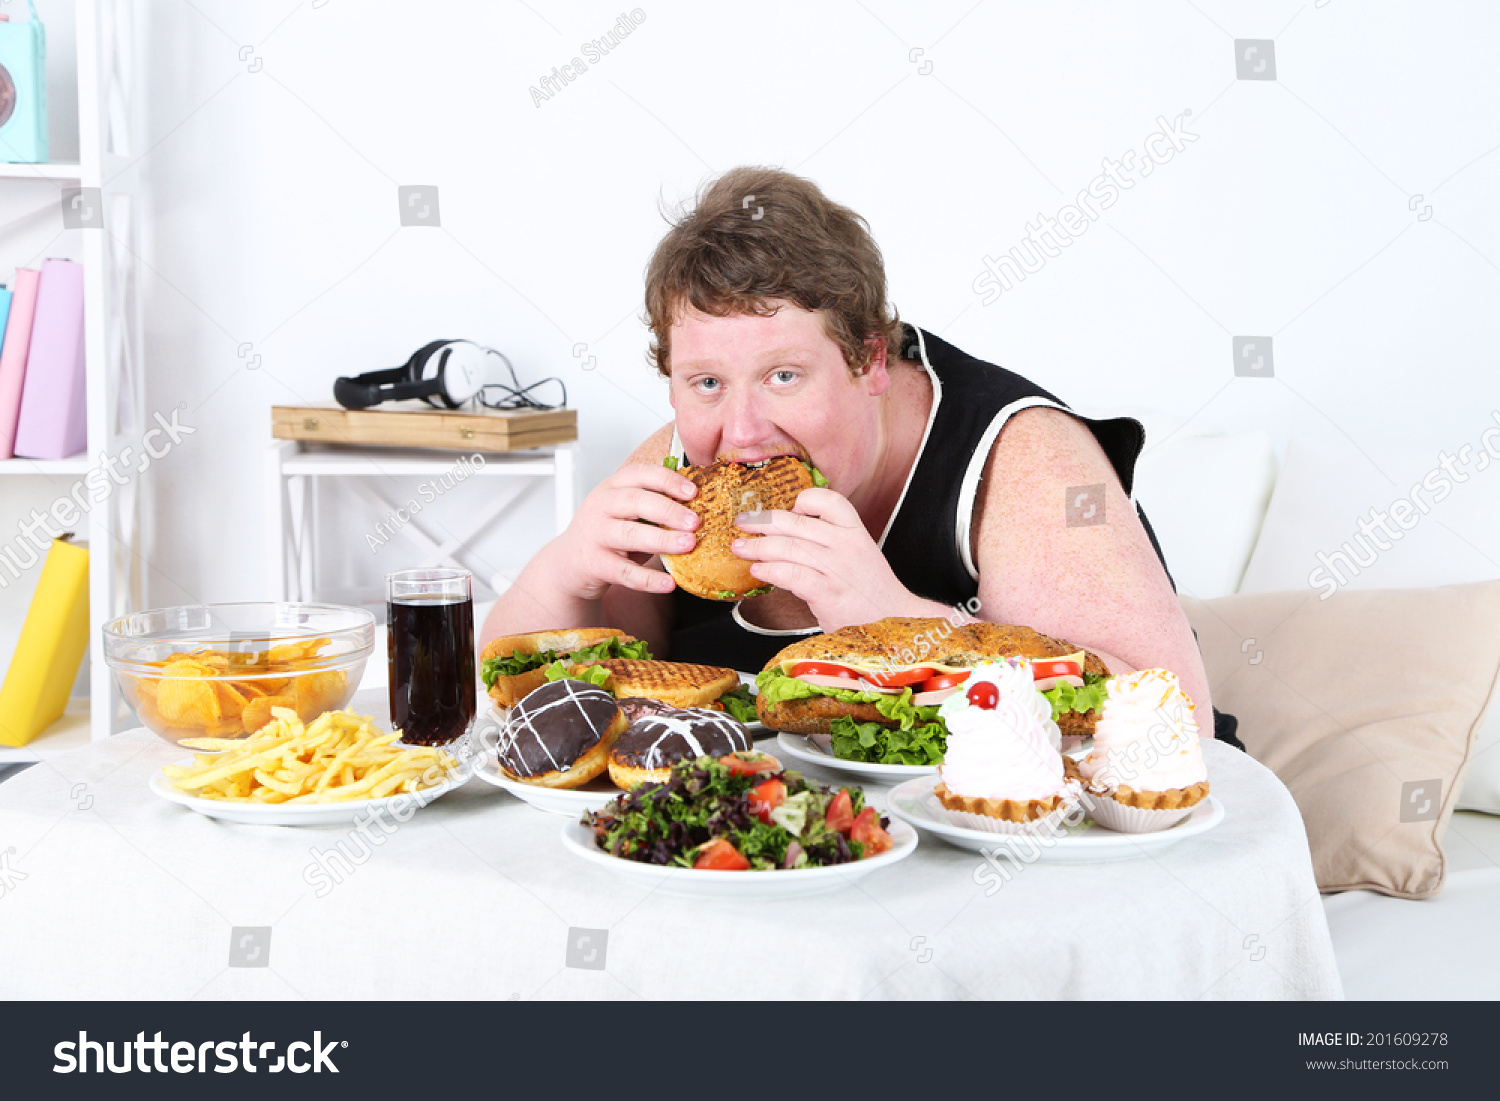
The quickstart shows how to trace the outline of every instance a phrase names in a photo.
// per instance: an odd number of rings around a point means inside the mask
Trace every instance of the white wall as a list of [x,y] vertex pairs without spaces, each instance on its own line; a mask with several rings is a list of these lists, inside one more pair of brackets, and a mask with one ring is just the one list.
[[[149,217],[145,297],[150,408],[187,403],[198,433],[156,468],[149,601],[252,599],[269,595],[262,460],[272,403],[328,399],[333,377],[395,363],[435,336],[464,336],[504,348],[527,380],[561,374],[579,411],[585,488],[669,416],[662,386],[645,365],[640,273],[663,227],[656,204],[681,199],[709,175],[740,163],[772,163],[807,175],[867,217],[885,251],[900,313],[974,353],[1027,374],[1085,411],[1135,412],[1154,434],[1269,431],[1280,448],[1293,433],[1329,436],[1357,449],[1393,489],[1479,436],[1500,404],[1500,216],[1500,72],[1492,62],[1500,9],[1489,3],[1217,2],[1136,4],[648,3],[645,21],[610,54],[538,107],[528,89],[613,25],[622,4],[159,1],[146,6],[142,65],[150,150],[136,166]],[[1193,142],[1122,195],[1073,245],[989,306],[973,290],[983,259],[1019,243],[1028,218],[1055,214],[1117,157],[1185,110]],[[405,564],[396,544],[373,555],[362,537],[378,518],[344,501],[325,547],[328,583],[373,592],[383,571]],[[1481,553],[1474,571],[1500,575],[1500,463],[1438,507],[1443,523]],[[549,533],[544,501],[474,549],[480,572],[516,570]],[[441,228],[399,227],[396,187],[429,183],[441,189]],[[1274,379],[1234,377],[1232,336],[1274,336]],[[1277,81],[1235,79],[1235,38],[1274,39]],[[584,373],[570,351],[584,341],[599,367]],[[253,371],[235,353],[246,342],[263,358]]]

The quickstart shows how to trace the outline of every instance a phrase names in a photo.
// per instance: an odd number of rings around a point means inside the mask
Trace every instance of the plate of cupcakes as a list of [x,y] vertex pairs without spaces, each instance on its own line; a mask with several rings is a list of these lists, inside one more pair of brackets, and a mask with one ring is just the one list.
[[1152,669],[1111,678],[1091,749],[1079,761],[1060,753],[1057,728],[1022,664],[1014,659],[976,668],[971,682],[992,685],[992,690],[950,697],[939,712],[949,730],[945,759],[936,776],[914,778],[893,788],[887,799],[892,815],[961,848],[1009,855],[1021,862],[1095,862],[1132,859],[1215,828],[1225,815],[1222,804],[1211,796],[1191,704],[1171,671]]

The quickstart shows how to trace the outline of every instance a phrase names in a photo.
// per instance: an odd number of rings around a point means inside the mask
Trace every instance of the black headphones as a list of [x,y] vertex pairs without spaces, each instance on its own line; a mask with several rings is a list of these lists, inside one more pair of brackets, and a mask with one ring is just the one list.
[[464,340],[436,340],[418,349],[403,366],[364,373],[353,378],[339,376],[334,385],[334,397],[345,409],[360,410],[388,401],[421,398],[437,408],[458,409],[478,394],[497,372],[496,357],[510,369],[509,361],[501,353]]

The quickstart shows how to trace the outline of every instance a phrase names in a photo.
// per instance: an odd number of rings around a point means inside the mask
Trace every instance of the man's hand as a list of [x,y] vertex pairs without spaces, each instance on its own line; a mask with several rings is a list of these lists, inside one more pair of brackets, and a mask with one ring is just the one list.
[[788,591],[806,602],[824,632],[896,615],[941,615],[946,610],[913,595],[897,578],[852,504],[843,496],[828,488],[809,488],[800,493],[794,509],[746,513],[736,519],[736,527],[760,538],[736,539],[730,548],[737,555],[755,563],[750,572],[762,581]]
[[698,491],[690,480],[663,466],[635,462],[621,468],[587,495],[565,532],[545,552],[567,567],[564,575],[556,579],[568,595],[584,601],[598,600],[611,585],[657,594],[669,593],[675,586],[669,575],[642,565],[653,555],[683,553],[695,548],[699,516],[678,502],[691,499]]

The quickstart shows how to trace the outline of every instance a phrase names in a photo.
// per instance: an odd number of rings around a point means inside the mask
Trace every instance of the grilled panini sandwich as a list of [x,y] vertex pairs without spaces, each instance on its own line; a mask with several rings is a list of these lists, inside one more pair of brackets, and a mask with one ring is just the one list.
[[601,682],[591,676],[586,678],[611,691],[618,699],[641,698],[657,700],[677,709],[713,708],[723,695],[740,687],[738,674],[732,669],[679,662],[617,658],[570,664],[569,675],[576,676],[590,668],[604,670],[609,675]]

